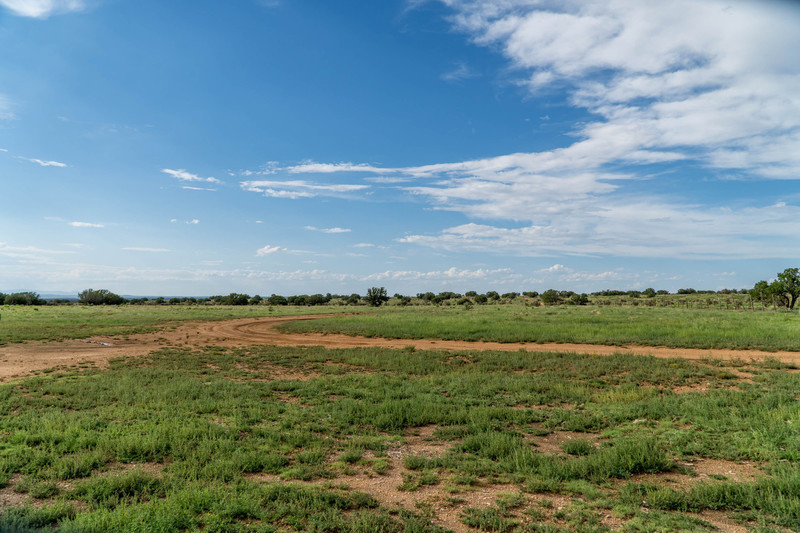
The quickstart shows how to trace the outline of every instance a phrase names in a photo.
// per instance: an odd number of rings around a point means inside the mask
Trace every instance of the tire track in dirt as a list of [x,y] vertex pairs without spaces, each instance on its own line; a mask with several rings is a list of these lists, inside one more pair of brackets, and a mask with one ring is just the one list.
[[674,348],[651,346],[616,346],[564,343],[512,343],[460,341],[421,339],[391,339],[331,334],[281,332],[276,326],[293,321],[342,316],[342,314],[310,315],[250,318],[208,322],[190,322],[151,333],[125,336],[102,337],[56,342],[33,342],[0,346],[0,382],[5,381],[54,367],[93,364],[105,367],[111,358],[146,355],[154,350],[167,347],[227,346],[244,346],[258,344],[285,346],[320,346],[328,348],[347,348],[370,347],[397,348],[412,347],[423,350],[471,351],[493,350],[502,351],[553,352],[606,355],[625,353],[666,358],[741,360],[745,361],[772,358],[787,363],[800,365],[800,352],[776,351]]

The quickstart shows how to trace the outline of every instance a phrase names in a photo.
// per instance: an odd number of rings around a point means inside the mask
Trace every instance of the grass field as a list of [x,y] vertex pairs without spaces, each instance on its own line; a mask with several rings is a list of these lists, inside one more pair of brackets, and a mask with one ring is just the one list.
[[338,306],[295,307],[291,306],[205,306],[201,305],[163,306],[152,305],[140,306],[99,306],[64,305],[60,306],[0,306],[0,345],[14,342],[83,338],[98,335],[122,335],[148,332],[185,321],[198,320],[204,321],[266,316],[275,316],[342,312],[348,309]]
[[[351,486],[368,477],[401,480],[395,490],[411,493],[434,490],[436,506],[455,509],[459,526],[476,531],[713,531],[713,519],[701,513],[713,509],[758,531],[785,531],[800,524],[800,400],[800,376],[772,364],[725,366],[721,363],[625,356],[599,357],[574,355],[474,352],[460,354],[403,350],[257,347],[246,351],[211,348],[160,351],[146,358],[117,361],[109,370],[85,369],[59,371],[0,387],[0,498],[18,502],[0,514],[0,531],[124,532],[129,531],[311,531],[396,532],[437,531],[431,501],[403,511]],[[725,464],[732,472],[704,475],[693,471],[700,458]],[[757,474],[740,479],[734,474],[744,461]],[[418,449],[408,444],[420,430],[427,435]],[[476,494],[492,494],[488,505],[474,503]]]
[[550,342],[625,345],[631,344],[674,347],[779,350],[800,351],[800,317],[797,313],[775,312],[751,312],[650,307],[561,306],[547,307],[532,307],[516,304],[478,306],[468,309],[459,306],[387,307],[376,313],[285,324],[282,329],[295,332],[321,332],[396,338],[427,338],[477,341],[520,342]]
[[[144,357],[115,360],[107,370],[83,364],[0,385],[0,532],[373,532],[402,533],[447,531],[528,532],[656,532],[749,530],[762,533],[797,531],[800,519],[800,372],[776,361],[748,362],[521,352],[432,352],[412,349],[338,349],[256,346],[248,348],[198,347],[165,348]],[[797,316],[783,313],[749,313],[649,308],[530,308],[518,304],[461,309],[444,307],[384,308],[371,315],[337,318],[329,323],[399,324],[402,331],[431,336],[474,339],[493,331],[507,337],[545,329],[607,342],[646,344],[677,335],[693,344],[729,337],[747,344],[761,331],[769,341],[757,347],[793,348]],[[346,307],[86,307],[4,308],[1,324],[5,342],[98,334],[124,334],[187,320],[234,318],[279,313],[353,311]],[[665,323],[661,338],[650,331]]]

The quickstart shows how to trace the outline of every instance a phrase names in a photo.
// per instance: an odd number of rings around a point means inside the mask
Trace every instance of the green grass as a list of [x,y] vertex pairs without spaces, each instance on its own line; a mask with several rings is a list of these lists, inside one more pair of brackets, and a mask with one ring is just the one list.
[[206,306],[202,305],[184,306],[131,305],[121,306],[100,306],[61,305],[36,307],[22,306],[0,306],[0,345],[17,342],[82,338],[98,335],[114,336],[150,332],[161,328],[173,326],[185,321],[205,321],[267,316],[277,316],[345,312],[347,308],[336,306],[297,307],[293,306]]
[[520,303],[503,305],[485,305],[466,309],[456,306],[435,306],[406,308],[386,307],[375,313],[291,323],[280,326],[284,330],[296,332],[321,332],[396,338],[426,338],[469,341],[585,343],[611,345],[643,345],[677,347],[782,350],[800,351],[800,314],[784,312],[757,312],[648,307],[574,306],[530,307]]
[[[31,497],[30,504],[1,510],[0,531],[120,532],[147,531],[437,531],[425,509],[399,512],[368,495],[345,488],[351,469],[387,472],[390,451],[414,428],[436,425],[433,439],[444,444],[440,455],[411,454],[391,468],[403,468],[405,490],[431,489],[467,494],[493,484],[512,484],[519,489],[488,506],[466,506],[460,520],[477,531],[606,531],[599,518],[614,513],[624,516],[627,531],[703,530],[707,526],[689,514],[708,508],[746,515],[766,529],[800,523],[800,483],[795,466],[800,457],[800,375],[769,364],[702,362],[619,355],[605,357],[548,353],[482,352],[453,353],[397,350],[254,347],[250,349],[207,348],[162,350],[142,358],[113,361],[111,368],[55,372],[0,386],[0,472],[8,488]],[[750,461],[762,465],[763,477],[752,481],[708,480],[680,490],[654,485],[641,476],[666,472],[680,475],[680,462],[697,457]],[[535,436],[563,430],[586,433],[558,454],[543,453],[534,444]],[[525,506],[541,492],[569,497],[568,507]],[[705,393],[674,394],[671,389],[703,385]],[[280,371],[306,375],[306,379],[280,379]],[[740,382],[733,369],[752,377]]]

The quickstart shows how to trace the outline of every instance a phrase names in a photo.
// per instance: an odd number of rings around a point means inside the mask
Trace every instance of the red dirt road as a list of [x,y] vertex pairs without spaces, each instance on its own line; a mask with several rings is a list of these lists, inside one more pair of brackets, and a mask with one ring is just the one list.
[[286,346],[314,345],[330,348],[377,347],[400,348],[412,346],[418,349],[466,351],[473,350],[585,353],[608,355],[616,353],[630,353],[667,358],[761,360],[769,358],[800,365],[800,352],[767,352],[755,350],[727,350],[676,348],[641,346],[614,346],[560,343],[507,343],[454,341],[419,339],[393,339],[358,337],[336,334],[302,334],[281,332],[275,327],[286,322],[326,317],[334,315],[298,316],[250,318],[221,321],[189,323],[148,334],[110,337],[94,337],[87,339],[58,342],[33,342],[0,346],[0,382],[5,381],[57,366],[71,366],[87,362],[105,367],[109,360],[118,357],[143,355],[162,347],[203,346],[207,345],[228,346],[244,346],[258,344]]

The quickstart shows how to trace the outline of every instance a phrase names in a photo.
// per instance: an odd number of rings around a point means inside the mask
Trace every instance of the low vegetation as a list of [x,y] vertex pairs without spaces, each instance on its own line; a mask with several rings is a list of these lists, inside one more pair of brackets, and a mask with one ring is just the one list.
[[583,343],[613,345],[644,345],[678,347],[778,350],[800,350],[800,321],[796,314],[767,312],[762,313],[672,308],[657,308],[618,306],[565,306],[537,307],[520,302],[503,305],[488,305],[465,309],[459,306],[395,307],[374,313],[285,324],[282,329],[295,332],[317,332],[397,338],[425,338],[474,341]]
[[149,332],[174,326],[184,321],[202,321],[257,317],[339,312],[347,311],[341,307],[321,306],[312,308],[296,307],[190,305],[182,306],[115,306],[49,305],[45,306],[5,306],[0,309],[0,344],[30,341],[48,341],[91,337],[97,335],[115,336]]
[[[247,349],[212,348],[163,350],[146,357],[115,361],[110,369],[57,370],[0,387],[0,481],[16,503],[0,513],[1,531],[117,532],[150,531],[440,531],[436,508],[453,508],[457,526],[475,531],[712,531],[711,518],[696,514],[710,508],[759,531],[781,531],[800,523],[800,478],[794,465],[800,458],[800,375],[773,363],[755,364],[664,360],[645,357],[475,352],[452,353],[405,350],[255,347]],[[356,481],[381,477],[389,493],[419,495],[418,505],[400,511],[385,492],[365,492]],[[705,460],[728,464],[731,472],[711,475],[695,469]],[[755,474],[741,477],[736,471],[743,462]],[[475,494],[496,494],[488,502]]]

